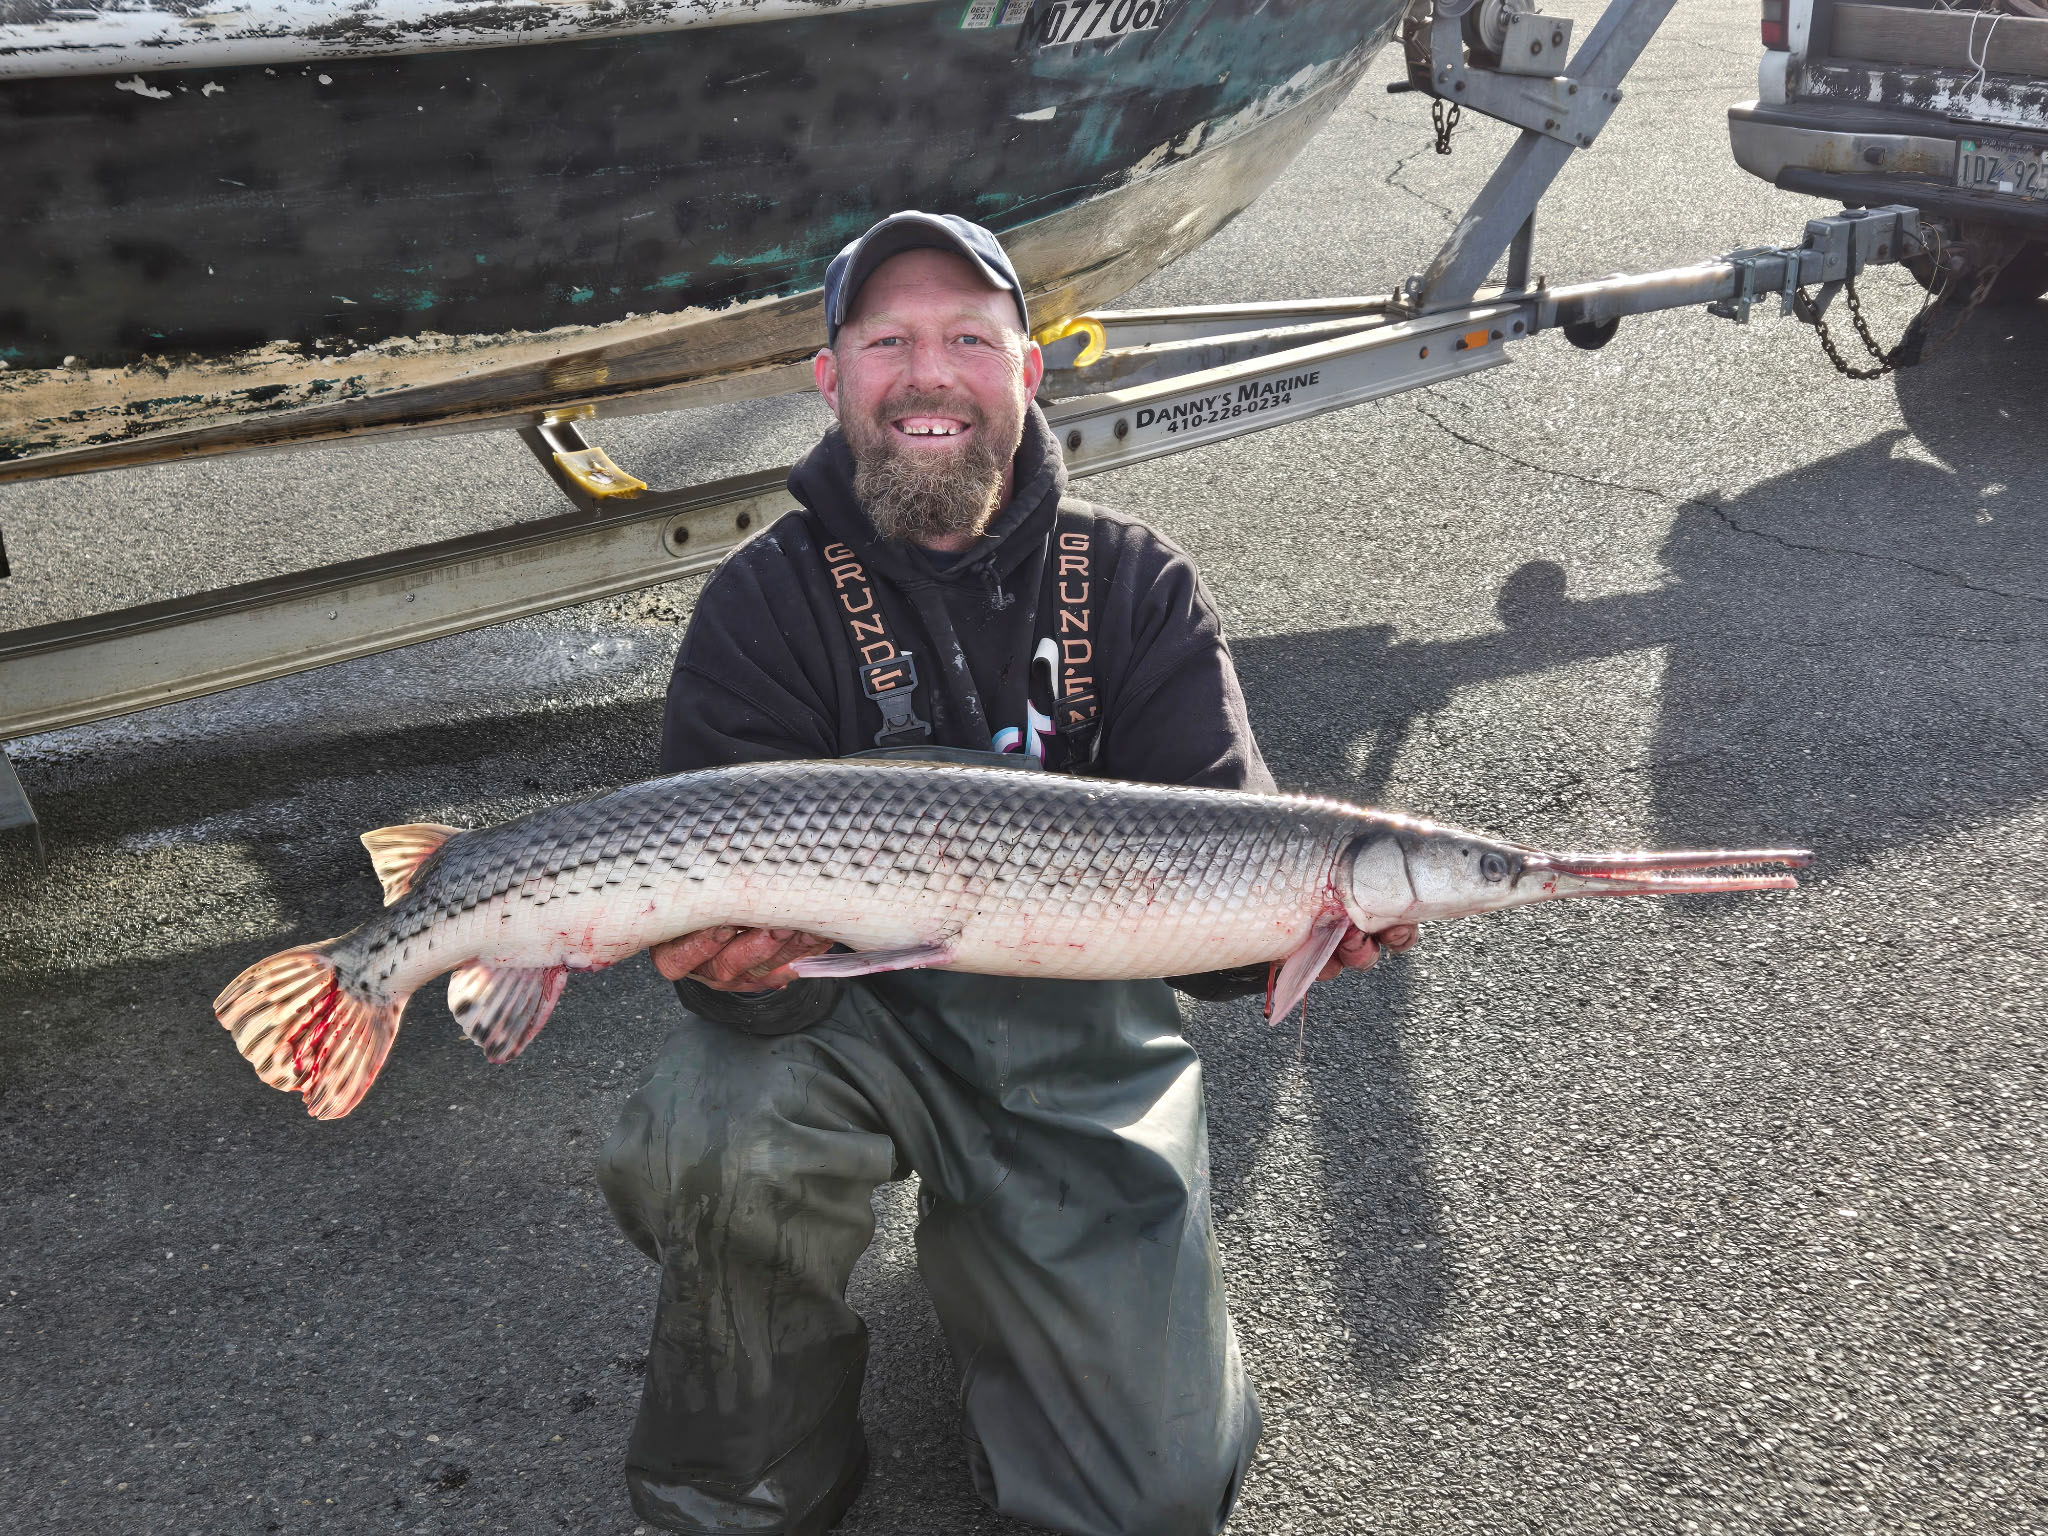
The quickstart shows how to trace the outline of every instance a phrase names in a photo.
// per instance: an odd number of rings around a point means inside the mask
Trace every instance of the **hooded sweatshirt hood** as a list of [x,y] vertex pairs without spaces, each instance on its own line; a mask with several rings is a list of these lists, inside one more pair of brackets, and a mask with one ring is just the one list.
[[[819,524],[829,541],[844,542],[915,609],[915,626],[898,641],[916,660],[920,683],[932,689],[935,709],[953,718],[944,723],[963,735],[962,744],[986,751],[1002,726],[1025,723],[1033,626],[1039,609],[1053,533],[1067,480],[1064,460],[1040,408],[1032,401],[1026,410],[1020,444],[1012,463],[1012,494],[971,549],[957,556],[935,554],[911,543],[880,537],[854,492],[855,464],[851,447],[836,425],[789,475],[788,488]],[[922,648],[914,630],[926,631]]]

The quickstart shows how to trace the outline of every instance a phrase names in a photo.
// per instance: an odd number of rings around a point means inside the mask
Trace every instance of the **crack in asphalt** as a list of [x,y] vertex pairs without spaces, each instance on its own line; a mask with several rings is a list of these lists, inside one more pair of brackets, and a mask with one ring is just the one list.
[[1457,217],[1455,210],[1408,185],[1399,179],[1411,161],[1426,153],[1434,153],[1434,141],[1398,159],[1383,179],[1383,185],[1400,190],[1440,213],[1446,225],[1455,225]]
[[1959,572],[1903,557],[1840,546],[1800,542],[1764,529],[1742,524],[1718,503],[1657,488],[1610,480],[1532,461],[1452,427],[1435,414],[1418,404],[1415,412],[1452,439],[1532,471],[1594,487],[1617,490],[1678,505],[1701,508],[1734,533],[1754,537],[1793,551],[1833,555],[1902,567],[1946,580],[1966,590],[2047,606],[2048,595],[2005,589],[1977,582]]
[[1674,631],[1657,643],[1671,644],[1689,641],[1720,641],[1737,640],[1744,644],[1766,644],[1795,649],[1826,650],[1865,646],[1875,642],[1891,644],[1913,641],[1922,641],[1977,645],[2022,646],[2048,644],[2048,635],[2002,638],[1951,632],[1919,630],[1863,632],[1808,639],[1779,634],[1753,633],[1748,631],[1703,630],[1699,631]]
[[2031,751],[2038,753],[2048,749],[2048,742],[2037,740],[2011,719],[1995,713],[1990,717],[2008,729],[2015,738]]
[[1670,76],[1630,76],[1622,104],[1645,99],[1643,93],[1650,88],[1657,88],[1657,99],[1665,99],[1714,95],[1731,102],[1742,99],[1743,86],[1730,87],[1717,82],[1700,82],[1691,76],[1674,75]]
[[1693,504],[1705,507],[1716,519],[1733,532],[1759,538],[1789,550],[1829,554],[1900,566],[1949,581],[1963,589],[2014,600],[2048,605],[2048,595],[2003,589],[1974,581],[1961,573],[1907,558],[1836,546],[1802,543],[1765,530],[1741,524],[1720,505],[1684,498]]
[[1667,34],[1661,41],[1666,45],[1675,45],[1693,48],[1754,67],[1756,55],[1696,39]]

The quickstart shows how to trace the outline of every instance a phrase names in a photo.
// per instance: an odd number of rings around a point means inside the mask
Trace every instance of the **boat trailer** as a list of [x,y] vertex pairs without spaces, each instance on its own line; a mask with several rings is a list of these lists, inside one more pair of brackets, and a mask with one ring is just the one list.
[[[1797,245],[1743,250],[1695,265],[1554,287],[1531,271],[1537,206],[1572,153],[1591,147],[1623,96],[1620,86],[1675,0],[1613,0],[1565,66],[1572,22],[1495,0],[1420,0],[1404,32],[1409,79],[1388,86],[1506,121],[1522,130],[1428,267],[1389,296],[1103,312],[1061,320],[1037,332],[1048,362],[1040,398],[1075,477],[1111,470],[1498,367],[1513,344],[1555,329],[1580,348],[1604,347],[1627,316],[1696,305],[1741,324],[1770,297],[1810,325],[1865,268],[1923,255],[1918,215],[1911,207],[1855,209],[1810,221]],[[653,491],[585,439],[577,412],[546,413],[519,432],[574,509],[560,516],[67,622],[0,633],[0,830],[27,829],[43,852],[35,813],[4,753],[4,742],[287,675],[701,573],[793,506],[782,469],[673,490]],[[1505,256],[1504,284],[1484,285]]]

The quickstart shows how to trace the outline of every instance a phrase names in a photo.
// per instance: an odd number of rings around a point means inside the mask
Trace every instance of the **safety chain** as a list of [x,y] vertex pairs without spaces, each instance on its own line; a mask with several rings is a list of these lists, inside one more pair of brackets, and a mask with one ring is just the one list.
[[1854,327],[1866,350],[1876,363],[1875,367],[1858,367],[1848,362],[1838,349],[1827,324],[1803,289],[1798,290],[1795,303],[1801,317],[1814,327],[1827,357],[1841,374],[1853,380],[1869,380],[1882,377],[1910,363],[1904,362],[1905,342],[1886,350],[1878,345],[1864,318],[1854,279],[1848,279],[1844,287],[1844,294]]
[[1865,368],[1850,364],[1841,354],[1819,309],[1802,288],[1795,290],[1794,305],[1798,318],[1813,326],[1829,360],[1844,377],[1864,382],[1926,361],[1949,342],[1986,298],[2013,253],[2009,251],[2006,257],[1983,268],[1953,323],[1931,343],[1920,333],[1924,315],[1932,307],[1947,298],[1954,276],[1954,268],[1948,268],[1938,288],[1925,291],[1920,308],[1896,345],[1888,349],[1879,346],[1865,318],[1854,278],[1845,281],[1843,291],[1854,329],[1875,366]]
[[1461,103],[1450,103],[1447,111],[1445,102],[1441,99],[1432,101],[1432,120],[1435,132],[1435,152],[1440,155],[1448,155],[1452,152],[1451,135],[1461,119],[1462,112]]

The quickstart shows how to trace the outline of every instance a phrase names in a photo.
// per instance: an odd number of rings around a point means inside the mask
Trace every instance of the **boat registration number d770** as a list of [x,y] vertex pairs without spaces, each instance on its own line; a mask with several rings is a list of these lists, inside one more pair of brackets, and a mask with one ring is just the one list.
[[2048,152],[2013,140],[1964,139],[1958,143],[1955,177],[1957,187],[2033,201],[2048,199]]
[[1111,38],[1160,28],[1171,6],[1171,0],[1044,0],[1030,25],[1039,47],[1076,44],[1093,39]]

